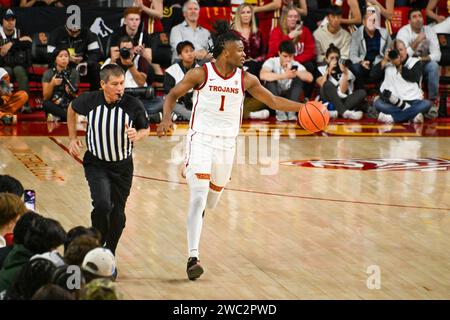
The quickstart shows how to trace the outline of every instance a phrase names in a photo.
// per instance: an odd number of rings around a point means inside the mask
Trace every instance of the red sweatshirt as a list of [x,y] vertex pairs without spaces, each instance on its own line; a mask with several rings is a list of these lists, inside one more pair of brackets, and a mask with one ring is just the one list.
[[[300,63],[303,63],[311,60],[315,60],[316,53],[315,50],[315,43],[311,33],[307,27],[303,26],[302,29],[302,35],[301,35],[298,43],[296,43],[296,51],[294,59]],[[288,35],[285,35],[282,31],[281,27],[277,27],[270,33],[269,44],[269,50],[267,58],[273,57],[278,55],[279,46],[281,42],[287,40],[291,40]]]

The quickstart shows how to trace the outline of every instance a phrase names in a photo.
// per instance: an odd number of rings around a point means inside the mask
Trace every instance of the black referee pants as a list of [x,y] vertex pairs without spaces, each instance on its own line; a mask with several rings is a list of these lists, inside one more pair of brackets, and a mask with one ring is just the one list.
[[105,247],[111,250],[114,254],[126,222],[125,211],[126,201],[129,195],[132,183],[133,169],[133,164],[132,157],[121,161],[110,162],[101,160],[94,156],[91,152],[87,151],[84,156],[83,163],[86,178],[88,182],[91,194],[93,209],[91,216],[92,226],[100,231],[103,243],[105,243]]

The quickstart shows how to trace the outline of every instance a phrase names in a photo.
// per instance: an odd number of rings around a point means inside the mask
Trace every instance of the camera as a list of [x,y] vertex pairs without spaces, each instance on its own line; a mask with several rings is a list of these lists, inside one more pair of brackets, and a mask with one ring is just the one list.
[[67,85],[69,87],[69,91],[73,94],[77,93],[78,89],[76,86],[71,83],[70,78],[70,73],[68,70],[64,70],[60,72],[56,72],[55,77],[63,80],[63,84]]
[[391,49],[388,54],[388,56],[390,60],[394,60],[398,58],[399,57],[399,53],[398,50],[394,49]]
[[125,59],[129,59],[131,56],[131,49],[123,47],[124,48],[120,48],[119,51],[121,58]]
[[145,87],[131,88],[125,88],[124,92],[131,95],[139,98],[148,99],[153,99],[154,97],[154,91],[153,87],[149,86]]

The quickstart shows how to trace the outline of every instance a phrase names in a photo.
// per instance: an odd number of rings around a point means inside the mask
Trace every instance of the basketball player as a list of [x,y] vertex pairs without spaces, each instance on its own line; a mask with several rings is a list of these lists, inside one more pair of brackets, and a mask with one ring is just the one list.
[[196,280],[204,271],[199,260],[199,244],[205,206],[212,209],[216,206],[225,186],[230,179],[235,151],[236,138],[240,129],[245,91],[271,108],[283,111],[299,111],[303,104],[272,95],[269,91],[262,86],[257,77],[241,70],[245,59],[244,46],[239,37],[231,32],[217,36],[212,53],[217,62],[207,63],[201,67],[194,68],[187,72],[184,79],[173,88],[166,97],[164,105],[164,114],[163,119],[157,130],[159,136],[163,135],[173,128],[171,117],[172,111],[178,98],[185,95],[190,89],[195,89],[193,97],[194,105],[190,122],[190,129],[187,135],[187,143],[185,165],[185,174],[190,190],[190,196],[187,229],[189,256],[187,264],[187,275],[190,280]]

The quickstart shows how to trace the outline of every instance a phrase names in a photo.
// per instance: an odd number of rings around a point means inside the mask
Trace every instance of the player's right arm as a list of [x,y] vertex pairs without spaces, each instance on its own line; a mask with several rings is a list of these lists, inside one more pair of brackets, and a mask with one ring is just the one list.
[[173,129],[173,124],[171,120],[171,116],[172,112],[177,100],[188,92],[192,89],[199,86],[205,82],[206,78],[206,73],[203,67],[198,67],[188,71],[182,81],[181,81],[171,89],[165,98],[163,108],[163,118],[161,122],[157,127],[157,132],[158,136],[165,135],[169,130]]

